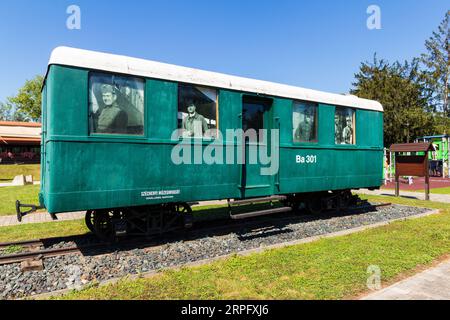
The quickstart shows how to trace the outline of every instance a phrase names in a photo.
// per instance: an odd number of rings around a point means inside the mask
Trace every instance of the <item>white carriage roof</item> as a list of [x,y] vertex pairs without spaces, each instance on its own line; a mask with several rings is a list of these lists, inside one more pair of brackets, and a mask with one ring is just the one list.
[[50,58],[49,65],[61,65],[106,71],[158,79],[182,82],[241,91],[315,102],[334,105],[345,106],[368,110],[383,111],[382,105],[376,101],[364,99],[351,95],[334,94],[282,84],[234,76],[184,67],[141,59],[73,48],[65,47],[57,47],[52,53]]

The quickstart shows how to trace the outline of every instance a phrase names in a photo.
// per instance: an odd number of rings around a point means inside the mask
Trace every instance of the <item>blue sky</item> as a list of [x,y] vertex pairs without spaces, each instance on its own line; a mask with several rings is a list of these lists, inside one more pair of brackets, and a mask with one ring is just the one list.
[[[127,55],[186,66],[339,93],[348,92],[360,64],[363,60],[371,60],[375,52],[381,57],[391,60],[409,59],[424,52],[424,42],[436,28],[450,7],[448,1],[442,0],[382,0],[311,1],[227,0],[143,1],[133,0],[122,1],[104,0],[38,0],[1,0],[0,5],[0,101],[15,93],[26,79],[45,73],[49,56],[53,48],[62,45]],[[376,3],[381,9],[382,30],[370,30],[366,27],[367,7]],[[81,8],[81,30],[70,30],[66,29],[67,7],[74,4]]]

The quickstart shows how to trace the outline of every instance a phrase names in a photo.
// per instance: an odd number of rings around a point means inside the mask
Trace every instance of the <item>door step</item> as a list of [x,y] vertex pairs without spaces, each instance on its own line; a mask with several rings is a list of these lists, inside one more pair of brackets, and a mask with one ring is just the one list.
[[254,204],[258,203],[267,202],[278,201],[285,200],[288,198],[285,196],[273,196],[269,197],[256,198],[240,200],[229,201],[228,204],[230,206],[245,205],[250,204]]
[[292,211],[292,207],[278,207],[280,208],[275,208],[266,210],[256,211],[247,213],[232,215],[230,215],[231,219],[235,220],[239,220],[244,219],[255,217],[268,215],[272,214],[288,212]]
[[[286,196],[276,196],[264,197],[259,198],[255,198],[240,200],[228,201],[229,212],[231,219],[236,220],[245,219],[254,217],[267,215],[292,211],[292,207],[274,207],[274,201],[280,201],[288,199]],[[267,203],[268,209],[239,213],[233,214],[233,206],[237,207],[241,205],[247,205],[260,204],[262,203]],[[261,209],[261,206],[258,207]]]

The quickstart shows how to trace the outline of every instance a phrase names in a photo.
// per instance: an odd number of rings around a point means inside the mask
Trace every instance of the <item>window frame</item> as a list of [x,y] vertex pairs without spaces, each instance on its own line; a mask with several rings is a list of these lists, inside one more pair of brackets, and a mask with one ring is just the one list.
[[216,126],[215,130],[217,135],[213,137],[187,137],[179,136],[178,139],[179,141],[183,140],[194,141],[207,141],[205,142],[212,141],[218,139],[220,124],[219,103],[220,89],[215,87],[204,85],[197,84],[193,83],[180,82],[176,82],[177,84],[177,102],[176,117],[175,121],[176,125],[176,130],[181,130],[178,124],[178,117],[180,102],[180,87],[198,87],[207,89],[214,90],[216,94],[215,104],[216,122]]
[[[147,114],[147,78],[143,77],[136,76],[131,74],[127,74],[117,73],[100,70],[89,70],[88,74],[87,89],[88,100],[87,101],[88,114],[87,115],[88,119],[87,134],[88,137],[104,139],[119,139],[146,140],[148,137]],[[143,130],[142,134],[113,133],[103,133],[93,132],[91,125],[92,118],[91,103],[91,75],[99,74],[122,77],[123,78],[133,78],[142,81],[143,85]]]
[[334,116],[334,120],[335,122],[336,117],[336,113],[337,109],[349,109],[353,111],[352,115],[353,133],[352,138],[353,142],[350,144],[338,144],[336,141],[336,126],[334,122],[334,141],[335,146],[342,147],[355,147],[357,146],[356,127],[356,118],[357,108],[350,107],[346,106],[335,106]]
[[[315,145],[319,144],[319,103],[311,101],[297,100],[293,100],[292,102],[291,115],[291,134],[290,134],[292,141],[293,145]],[[295,132],[296,128],[294,128],[294,115],[296,104],[303,104],[308,104],[314,106],[315,110],[315,114],[314,118],[315,124],[315,139],[310,141],[296,141],[295,138]]]

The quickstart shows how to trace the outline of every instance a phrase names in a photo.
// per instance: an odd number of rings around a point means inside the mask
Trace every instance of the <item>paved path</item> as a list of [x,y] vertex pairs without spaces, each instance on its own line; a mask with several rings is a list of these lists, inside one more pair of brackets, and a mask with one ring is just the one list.
[[[19,222],[16,215],[4,216],[0,216],[0,226],[11,226],[23,224],[34,223],[52,222],[55,221],[51,217],[47,212],[40,212],[28,215],[23,218],[22,222]],[[57,221],[63,221],[83,219],[85,215],[86,211],[78,212],[62,213],[57,215],[58,219]],[[194,206],[227,205],[227,200],[223,201],[209,201],[201,202]]]
[[[356,193],[372,195],[395,196],[395,190],[384,189],[371,191],[366,189],[362,189],[353,191]],[[400,197],[406,198],[410,198],[414,199],[423,200],[425,199],[425,193],[423,192],[414,192],[404,191],[400,190]],[[440,194],[434,194],[430,193],[430,200],[432,201],[439,202],[450,203],[450,195]]]
[[414,276],[406,279],[386,288],[368,295],[361,300],[450,300],[450,259],[444,262],[433,268],[429,269]]
[[[23,224],[36,223],[51,222],[55,221],[51,217],[47,212],[41,212],[35,213],[23,217],[22,222],[19,222],[16,215],[6,216],[0,216],[0,226],[11,226]],[[74,212],[66,213],[58,215],[58,221],[63,221],[72,220],[83,219],[85,215],[85,211],[81,212]]]

